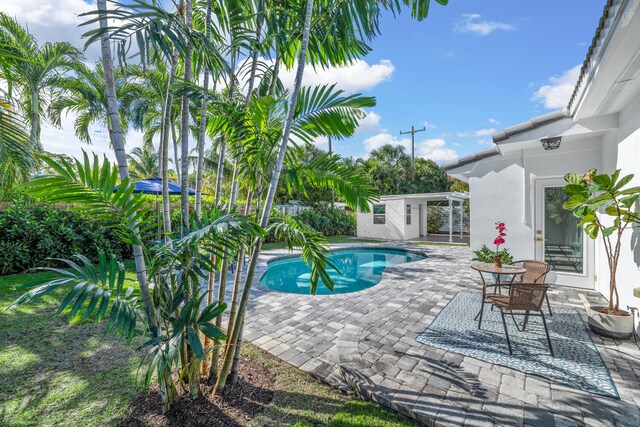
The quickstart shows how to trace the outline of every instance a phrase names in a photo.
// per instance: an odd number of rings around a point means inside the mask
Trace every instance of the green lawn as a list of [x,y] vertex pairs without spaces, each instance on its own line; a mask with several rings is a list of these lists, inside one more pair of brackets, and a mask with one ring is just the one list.
[[[33,273],[0,277],[0,426],[70,425],[95,426],[118,425],[135,394],[142,391],[137,376],[141,352],[114,339],[103,339],[103,326],[94,323],[68,322],[62,317],[54,317],[54,309],[60,301],[61,293],[51,295],[36,303],[8,311],[4,310],[19,294],[14,287],[41,281],[50,277],[51,273]],[[250,422],[250,426],[309,426],[380,427],[413,426],[411,422],[372,403],[350,398],[291,366],[272,357],[267,357],[251,346],[244,346],[246,355],[267,364],[276,374],[276,392],[273,400],[261,414]],[[133,283],[136,278],[130,263],[127,279]]]

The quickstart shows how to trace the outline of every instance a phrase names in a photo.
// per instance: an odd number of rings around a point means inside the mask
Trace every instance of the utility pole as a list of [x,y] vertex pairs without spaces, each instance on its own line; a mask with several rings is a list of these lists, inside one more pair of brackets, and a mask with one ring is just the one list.
[[414,169],[415,161],[415,133],[421,132],[426,130],[425,126],[421,129],[415,129],[413,125],[412,126],[411,131],[402,132],[401,130],[400,135],[411,134],[411,164],[412,170]]

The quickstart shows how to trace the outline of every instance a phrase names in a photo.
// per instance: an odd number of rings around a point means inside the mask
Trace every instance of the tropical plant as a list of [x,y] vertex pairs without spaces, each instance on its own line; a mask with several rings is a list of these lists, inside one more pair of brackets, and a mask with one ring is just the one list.
[[27,122],[30,126],[29,141],[31,150],[41,151],[40,136],[42,113],[46,109],[51,99],[51,90],[58,87],[62,74],[76,66],[82,57],[81,53],[69,43],[65,42],[47,43],[39,47],[35,38],[14,19],[4,13],[0,12],[0,45],[4,46],[11,52],[10,56],[4,56],[0,68],[0,76],[6,83],[5,98],[23,112]]
[[500,256],[504,264],[509,264],[513,263],[513,257],[507,248],[498,251],[488,248],[485,244],[479,249],[474,251],[474,256],[471,260],[486,263],[494,263],[494,259],[496,256]]
[[[55,92],[57,97],[49,104],[48,112],[52,122],[60,127],[63,112],[75,112],[74,128],[75,134],[82,142],[91,143],[90,126],[97,124],[105,126],[109,130],[110,142],[112,138],[112,129],[108,121],[108,106],[105,85],[104,67],[99,62],[94,69],[90,69],[83,64],[77,64],[73,67],[74,75],[60,77]],[[134,87],[127,84],[120,74],[116,80],[116,91],[117,95],[128,94],[134,97]],[[124,133],[127,133],[128,124],[125,116],[121,114],[121,127]]]
[[140,147],[136,147],[131,150],[131,154],[127,154],[127,159],[130,166],[130,177],[133,179],[142,179],[158,177],[159,167],[159,159],[158,153],[150,142],[146,142]]
[[[134,287],[124,287],[124,266],[114,258],[101,253],[97,266],[81,254],[72,259],[55,259],[69,269],[47,268],[58,275],[31,289],[13,303],[12,307],[33,301],[62,288],[69,288],[68,293],[59,306],[58,315],[70,307],[69,318],[79,314],[85,319],[107,320],[107,331],[130,340],[140,331],[150,335],[144,346],[150,349],[143,363],[147,364],[145,384],[156,378],[160,385],[165,410],[180,396],[173,374],[177,372],[180,383],[187,381],[190,397],[196,397],[200,392],[200,366],[211,351],[211,347],[202,346],[200,334],[214,341],[224,339],[226,335],[211,322],[225,310],[224,304],[208,304],[201,309],[201,304],[207,293],[200,289],[200,282],[220,267],[210,259],[222,259],[225,254],[234,254],[239,246],[263,233],[262,229],[246,217],[237,214],[225,215],[214,211],[208,221],[197,223],[192,233],[167,245],[159,245],[150,250],[141,239],[141,232],[156,225],[150,220],[145,220],[148,212],[143,195],[133,194],[134,185],[126,177],[115,191],[119,169],[106,160],[101,165],[94,155],[92,163],[87,155],[82,161],[76,160],[74,165],[61,158],[59,165],[47,157],[42,157],[56,174],[38,176],[23,186],[23,190],[30,196],[54,202],[74,202],[96,221],[109,224],[115,217],[125,225],[118,229],[122,239],[139,244],[147,260],[154,291],[147,302],[144,292],[138,297]],[[322,257],[312,246],[309,257],[322,261]],[[146,304],[151,304],[151,310],[146,309]],[[137,328],[140,320],[144,326]],[[154,331],[158,324],[162,327]]]
[[621,170],[617,170],[612,174],[598,174],[596,169],[592,169],[582,177],[576,174],[568,174],[564,177],[567,184],[562,190],[571,197],[563,205],[564,209],[571,211],[575,217],[580,220],[578,226],[583,228],[588,237],[595,240],[600,234],[605,249],[609,270],[609,297],[608,314],[620,315],[619,306],[619,299],[616,276],[621,249],[621,238],[626,229],[634,224],[640,224],[640,215],[634,207],[640,198],[640,187],[630,187],[626,186],[635,178],[633,174],[621,177]]
[[13,112],[9,103],[0,100],[0,201],[9,199],[13,195],[15,186],[20,183],[26,181],[34,165],[34,158],[30,147],[28,134],[26,129],[26,125],[17,114]]

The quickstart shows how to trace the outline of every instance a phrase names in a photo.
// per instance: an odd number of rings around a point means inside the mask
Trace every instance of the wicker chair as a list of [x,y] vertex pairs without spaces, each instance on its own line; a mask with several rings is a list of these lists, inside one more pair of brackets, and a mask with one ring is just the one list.
[[[549,264],[543,261],[533,260],[520,260],[512,263],[511,265],[515,265],[526,269],[528,271],[521,275],[520,278],[513,282],[517,283],[545,283],[546,277],[552,267]],[[545,295],[545,300],[548,308],[549,316],[553,316],[547,293]]]
[[542,308],[549,285],[541,283],[515,283],[509,286],[510,290],[508,295],[491,294],[486,297],[487,301],[500,310],[505,333],[510,354],[513,354],[506,322],[505,314],[510,314],[512,317],[516,315],[525,315],[522,330],[525,331],[529,316],[541,316],[543,323],[547,340],[552,357],[555,357],[544,314]]

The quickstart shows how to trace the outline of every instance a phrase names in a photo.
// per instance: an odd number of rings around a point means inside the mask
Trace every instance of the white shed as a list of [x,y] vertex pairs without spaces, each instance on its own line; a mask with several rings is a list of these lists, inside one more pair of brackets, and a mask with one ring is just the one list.
[[[357,237],[390,240],[407,240],[416,239],[427,235],[427,207],[429,202],[447,202],[449,206],[449,241],[453,241],[453,210],[454,203],[461,206],[468,197],[468,193],[454,192],[446,192],[442,193],[426,193],[382,196],[377,202],[370,204],[370,212],[357,212]],[[459,232],[461,238],[464,231],[463,210],[459,209]]]

